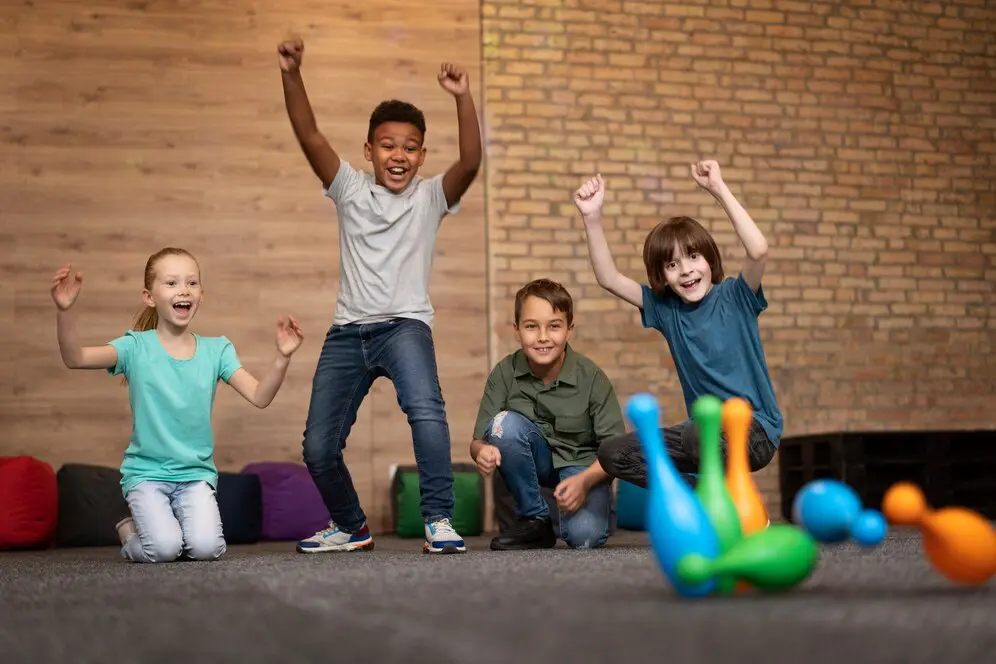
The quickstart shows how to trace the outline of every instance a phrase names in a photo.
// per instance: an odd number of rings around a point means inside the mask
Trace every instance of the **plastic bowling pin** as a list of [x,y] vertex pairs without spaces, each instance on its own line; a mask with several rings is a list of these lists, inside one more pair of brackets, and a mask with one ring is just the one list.
[[[699,476],[695,491],[705,511],[708,515],[719,540],[720,553],[726,553],[741,537],[741,527],[740,518],[735,505],[726,487],[720,440],[722,404],[720,399],[711,395],[705,395],[695,400],[692,409],[692,416],[698,427],[700,446]],[[729,577],[720,577],[717,581],[717,590],[721,593],[728,593],[734,591],[736,579]]]
[[688,597],[702,597],[716,590],[716,582],[710,579],[695,583],[685,583],[678,577],[676,568],[679,560],[687,554],[694,553],[712,559],[720,554],[718,537],[703,507],[664,449],[659,426],[659,406],[653,396],[643,393],[632,396],[627,402],[626,415],[637,429],[637,435],[643,449],[648,471],[647,530],[654,553],[663,572],[679,594]]
[[819,559],[819,550],[816,541],[802,529],[788,524],[774,524],[767,528],[744,537],[727,552],[713,560],[698,554],[689,554],[678,563],[678,575],[688,583],[702,582],[718,575],[726,575],[746,580],[755,587],[764,591],[776,591],[788,589],[802,582],[812,573]]
[[882,511],[888,521],[897,525],[917,525],[922,533],[924,550],[927,558],[938,572],[952,581],[968,585],[983,584],[996,573],[996,532],[991,524],[977,512],[961,507],[947,507],[935,510],[930,509],[923,493],[916,485],[908,482],[900,482],[892,486],[886,493],[883,500]]
[[748,443],[749,430],[753,416],[752,408],[746,400],[738,397],[726,400],[722,407],[722,421],[728,444],[728,456],[726,478],[727,489],[740,517],[741,529],[744,535],[752,534],[767,527],[770,522],[770,518],[763,500],[751,473],[749,462]]

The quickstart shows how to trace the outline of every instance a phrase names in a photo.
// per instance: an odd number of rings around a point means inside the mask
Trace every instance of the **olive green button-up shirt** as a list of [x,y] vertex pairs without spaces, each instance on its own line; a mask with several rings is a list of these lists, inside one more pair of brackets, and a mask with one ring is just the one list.
[[554,468],[579,465],[589,466],[596,460],[598,445],[608,437],[625,433],[624,419],[613,386],[604,372],[590,359],[572,349],[568,343],[565,349],[565,360],[559,376],[548,385],[532,373],[525,355],[521,349],[509,354],[496,365],[489,376],[479,410],[473,434],[476,440],[484,440],[491,420],[502,411],[515,411],[533,422],[544,435],[551,449]]

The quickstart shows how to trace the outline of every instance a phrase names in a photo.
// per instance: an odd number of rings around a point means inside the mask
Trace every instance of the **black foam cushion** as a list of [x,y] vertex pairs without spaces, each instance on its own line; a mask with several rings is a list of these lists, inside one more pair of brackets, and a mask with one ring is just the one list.
[[58,521],[54,544],[58,547],[87,547],[120,546],[120,541],[114,525],[130,514],[120,486],[121,472],[116,468],[87,464],[70,463],[62,466],[56,474],[59,497]]
[[262,488],[259,476],[254,474],[219,472],[217,488],[217,499],[222,521],[225,540],[229,544],[252,544],[261,540],[263,525]]

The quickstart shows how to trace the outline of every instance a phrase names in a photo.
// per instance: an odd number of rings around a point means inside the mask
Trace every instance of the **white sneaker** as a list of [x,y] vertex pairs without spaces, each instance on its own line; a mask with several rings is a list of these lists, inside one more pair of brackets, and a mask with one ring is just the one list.
[[328,528],[318,531],[315,535],[299,541],[296,548],[299,553],[343,552],[361,550],[371,551],[374,547],[374,542],[366,523],[357,533],[348,533],[341,531],[335,523],[330,520]]
[[425,541],[423,547],[423,553],[463,553],[467,551],[464,540],[457,534],[448,518],[441,518],[425,524]]

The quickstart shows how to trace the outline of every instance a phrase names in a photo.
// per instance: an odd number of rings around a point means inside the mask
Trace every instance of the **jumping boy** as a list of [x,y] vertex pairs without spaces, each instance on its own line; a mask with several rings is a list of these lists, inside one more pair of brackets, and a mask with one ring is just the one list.
[[455,97],[459,132],[459,159],[443,174],[425,180],[416,176],[426,157],[424,113],[410,103],[391,99],[378,105],[371,115],[363,154],[372,165],[373,175],[355,169],[335,152],[317,126],[300,72],[304,46],[300,39],[281,43],[278,49],[285,103],[294,133],[325,194],[335,203],[338,216],[341,259],[340,288],[333,323],[327,334],[315,372],[303,444],[304,459],[330,513],[329,527],[296,544],[301,553],[348,551],[373,548],[373,540],[342,454],[361,403],[378,376],[391,380],[411,428],[420,478],[421,511],[425,524],[424,553],[464,553],[467,546],[451,525],[453,501],[450,437],[438,376],[432,333],[433,308],[429,298],[429,281],[437,231],[444,216],[457,212],[460,200],[476,177],[482,158],[481,133],[466,71],[445,62],[438,73],[438,84]]
[[612,497],[611,480],[596,458],[600,443],[607,438],[626,432],[615,390],[604,372],[592,361],[569,346],[574,328],[572,297],[561,284],[542,278],[521,287],[515,298],[515,329],[521,348],[500,361],[489,375],[476,422],[470,452],[480,472],[488,477],[497,467],[515,502],[518,525],[491,540],[492,550],[518,550],[554,547],[557,539],[540,486],[553,488],[560,512],[560,536],[571,548],[597,548],[608,540]]

